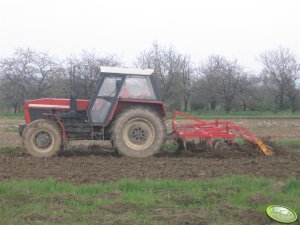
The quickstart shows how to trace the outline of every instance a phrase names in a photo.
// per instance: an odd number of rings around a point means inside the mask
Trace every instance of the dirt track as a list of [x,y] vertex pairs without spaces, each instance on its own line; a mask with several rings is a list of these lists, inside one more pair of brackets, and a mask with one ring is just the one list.
[[[138,159],[115,156],[108,152],[100,149],[81,150],[70,151],[62,155],[46,159],[42,159],[31,157],[23,154],[20,145],[20,139],[16,131],[17,125],[20,121],[14,120],[2,120],[0,122],[0,147],[2,147],[0,158],[0,181],[7,180],[24,179],[40,179],[51,177],[60,180],[76,183],[103,182],[111,181],[129,177],[136,178],[143,178],[164,179],[166,178],[187,180],[192,179],[202,179],[223,176],[228,176],[240,174],[246,174],[256,176],[275,177],[273,178],[284,179],[293,176],[300,179],[300,149],[277,149],[277,156],[273,157],[266,157],[254,152],[245,152],[235,151],[217,152],[207,151],[196,153],[185,154],[178,157],[173,154],[163,154],[159,156],[145,159]],[[300,120],[241,120],[238,122],[247,127],[259,135],[268,135],[276,139],[299,138]],[[5,150],[6,146],[12,146]]]
[[228,176],[240,174],[245,175],[272,177],[280,179],[284,179],[293,176],[300,179],[300,156],[299,151],[295,150],[291,153],[281,150],[280,156],[272,157],[266,157],[258,154],[254,155],[248,155],[248,153],[234,151],[232,152],[222,152],[216,153],[212,152],[196,153],[176,157],[171,154],[143,159],[139,159],[114,156],[106,152],[93,151],[85,153],[81,151],[70,152],[64,155],[54,157],[46,159],[33,158],[33,157],[7,153],[0,156],[0,181],[14,179],[40,179],[52,177],[58,180],[67,181],[74,183],[107,182],[124,178],[144,178],[163,179],[167,178],[188,180],[193,179],[202,179],[223,176]]

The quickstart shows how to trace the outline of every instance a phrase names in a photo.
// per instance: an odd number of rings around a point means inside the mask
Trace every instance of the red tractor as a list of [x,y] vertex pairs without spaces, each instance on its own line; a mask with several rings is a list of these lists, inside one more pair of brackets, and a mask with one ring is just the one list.
[[[163,120],[166,116],[166,110],[160,99],[160,95],[151,69],[123,68],[115,67],[100,67],[101,73],[98,79],[94,96],[89,100],[77,99],[73,95],[68,99],[45,98],[25,101],[24,108],[26,124],[18,126],[24,149],[30,154],[37,157],[48,157],[54,155],[63,149],[67,149],[69,140],[111,140],[113,148],[122,155],[133,157],[147,157],[153,155],[163,148],[167,137],[166,126]],[[178,146],[187,149],[186,140],[190,138],[198,139],[214,149],[227,148],[234,145],[234,138],[238,136],[251,142],[263,151],[265,155],[272,155],[272,150],[266,146],[250,132],[230,121],[221,121],[207,122],[186,115],[174,110],[172,125],[173,130],[170,135],[178,142]],[[177,123],[177,116],[185,118],[185,123]]]
[[62,99],[46,98],[25,101],[24,112],[26,121],[26,125],[20,125],[19,129],[24,149],[33,156],[40,157],[48,157],[54,155],[67,146],[69,140],[111,140],[112,145],[120,154],[135,157],[147,157],[153,155],[163,147],[166,137],[166,127],[163,119],[166,115],[166,111],[161,101],[158,89],[154,78],[152,69],[138,69],[110,67],[100,67],[101,74],[97,83],[97,89],[91,100],[76,99],[73,95],[68,99]]

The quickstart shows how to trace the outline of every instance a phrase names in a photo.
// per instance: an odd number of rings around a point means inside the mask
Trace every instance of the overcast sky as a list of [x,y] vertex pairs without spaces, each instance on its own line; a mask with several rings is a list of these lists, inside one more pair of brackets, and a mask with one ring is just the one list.
[[150,48],[154,40],[164,45],[172,45],[180,52],[191,55],[193,61],[197,63],[211,54],[220,54],[230,58],[238,58],[241,63],[250,69],[259,70],[260,66],[256,58],[263,51],[281,46],[288,47],[298,56],[300,55],[300,0],[187,0],[183,1],[163,0],[75,0],[0,0],[0,57],[5,57],[11,55],[14,49],[20,47],[24,48],[28,47],[38,50],[47,50],[52,54],[62,58],[74,54],[80,53],[82,49],[93,50],[102,53],[114,53],[121,56],[126,66],[131,66],[135,58],[142,50]]

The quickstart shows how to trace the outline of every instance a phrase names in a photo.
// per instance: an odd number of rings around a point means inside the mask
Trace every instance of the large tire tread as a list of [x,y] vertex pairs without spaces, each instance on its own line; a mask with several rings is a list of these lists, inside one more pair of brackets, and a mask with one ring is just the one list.
[[[44,119],[39,119],[30,123],[24,130],[22,136],[22,140],[23,148],[24,148],[26,152],[35,157],[49,157],[57,154],[62,148],[62,136],[60,127],[54,122]],[[49,149],[50,150],[44,151],[36,146],[33,142],[33,138],[32,136],[39,131],[45,131],[52,134],[53,143]]]
[[[152,156],[156,154],[159,150],[163,148],[166,140],[166,127],[164,122],[162,116],[150,108],[141,106],[135,106],[128,108],[119,113],[112,124],[111,129],[111,140],[113,148],[121,155],[132,157],[143,158]],[[127,146],[122,138],[124,125],[129,121],[135,118],[143,118],[149,120],[152,124],[154,128],[155,132],[154,142],[147,149],[143,150],[134,150]]]

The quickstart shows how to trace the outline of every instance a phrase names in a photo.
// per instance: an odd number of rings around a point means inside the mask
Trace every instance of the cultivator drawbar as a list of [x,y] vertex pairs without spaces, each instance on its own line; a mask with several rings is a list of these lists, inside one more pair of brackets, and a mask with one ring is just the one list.
[[[255,145],[266,155],[268,156],[273,154],[272,148],[264,144],[262,140],[259,139],[248,130],[245,128],[238,125],[231,121],[228,121],[217,119],[214,121],[207,122],[187,115],[181,112],[175,110],[173,111],[172,124],[173,131],[172,136],[182,144],[184,149],[187,150],[187,140],[196,138],[202,141],[206,142],[206,144],[215,149],[224,149],[236,145],[234,140],[238,137],[242,138],[246,142]],[[182,120],[178,120],[178,116],[185,120],[184,121],[186,123],[181,124],[180,123]],[[187,124],[186,120],[191,121]]]

